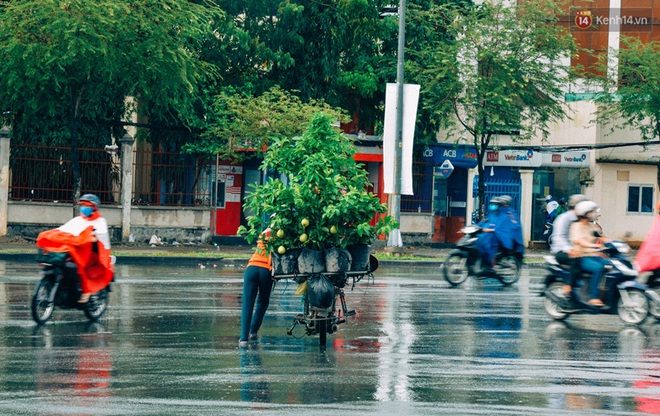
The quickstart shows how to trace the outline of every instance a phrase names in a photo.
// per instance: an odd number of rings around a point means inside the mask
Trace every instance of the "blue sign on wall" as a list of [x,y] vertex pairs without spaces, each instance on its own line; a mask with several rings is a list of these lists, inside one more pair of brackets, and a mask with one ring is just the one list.
[[447,159],[454,167],[465,168],[473,168],[477,166],[477,151],[472,147],[463,145],[441,144],[434,144],[436,145],[431,145],[424,150],[424,159],[430,162],[435,166],[440,166]]
[[454,170],[454,167],[451,162],[447,159],[442,163],[441,167],[436,167],[435,172],[444,178],[447,179],[451,174]]

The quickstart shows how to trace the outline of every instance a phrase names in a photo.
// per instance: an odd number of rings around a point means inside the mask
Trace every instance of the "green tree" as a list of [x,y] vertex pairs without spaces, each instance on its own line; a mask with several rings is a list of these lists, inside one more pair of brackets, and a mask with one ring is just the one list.
[[[606,93],[599,95],[598,101],[602,104],[599,109],[601,116],[613,121],[623,116],[623,123],[640,131],[644,140],[660,139],[660,42],[645,43],[635,37],[623,37],[622,42],[623,46],[618,53],[618,74],[613,78],[605,78],[605,87]],[[601,62],[602,73],[607,73],[607,62]]]
[[62,132],[68,131],[73,169],[73,201],[78,199],[81,187],[78,154],[80,126],[83,121],[105,119],[117,121],[131,109],[125,98],[129,96],[139,97],[141,113],[150,116],[149,109],[156,108],[162,112],[170,111],[185,121],[194,111],[194,92],[199,83],[214,75],[214,67],[202,61],[200,55],[204,42],[214,33],[214,22],[222,21],[221,11],[215,6],[175,0],[102,0],[91,2],[84,0],[14,0],[0,6],[0,100],[4,111],[11,112],[8,122],[17,127],[14,132],[24,132],[29,124],[47,139],[46,127],[55,127],[51,130],[62,137]]
[[219,155],[222,159],[235,160],[242,160],[253,151],[260,152],[268,148],[273,140],[295,136],[302,133],[315,113],[322,111],[331,116],[337,121],[345,117],[341,109],[331,107],[322,101],[312,99],[305,103],[293,93],[275,87],[260,95],[254,96],[246,93],[242,93],[231,87],[227,87],[215,97],[205,131],[197,141],[186,143],[183,147],[188,153]]
[[566,117],[562,89],[571,77],[569,56],[576,48],[572,35],[557,22],[561,11],[556,2],[548,0],[530,0],[511,6],[498,2],[469,7],[459,4],[433,6],[426,10],[418,10],[418,19],[427,21],[425,28],[435,42],[422,44],[423,48],[412,53],[418,56],[420,64],[415,65],[414,79],[422,85],[422,106],[434,126],[457,127],[460,135],[455,141],[473,144],[477,149],[479,180],[479,214],[483,212],[485,190],[483,160],[487,150],[497,144],[497,135],[509,135],[517,142],[524,141],[537,134],[546,137],[549,123]]
[[353,158],[357,150],[353,142],[332,126],[335,118],[319,112],[314,115],[301,135],[293,138],[285,137],[276,139],[265,154],[262,167],[285,177],[284,181],[278,176],[257,187],[246,199],[246,205],[255,215],[248,217],[248,227],[241,226],[238,231],[250,242],[255,241],[263,230],[270,227],[274,235],[265,243],[269,251],[281,245],[286,250],[303,247],[319,250],[356,244],[368,244],[380,234],[389,232],[395,224],[392,217],[386,216],[379,219],[375,226],[370,224],[376,214],[385,214],[386,208],[373,193],[367,191],[368,173]]
[[253,95],[259,95],[275,86],[286,91],[295,91],[303,102],[313,99],[322,100],[334,107],[341,107],[360,120],[360,128],[366,132],[383,116],[380,106],[386,81],[380,68],[383,56],[396,50],[396,43],[391,51],[384,50],[384,45],[392,45],[383,41],[396,33],[396,23],[378,18],[382,6],[389,3],[383,0],[342,0],[330,2],[321,2],[310,0],[265,1],[261,0],[244,1],[223,0],[218,2],[230,14],[236,17],[233,22],[235,33],[240,33],[246,37],[236,37],[242,48],[250,50],[253,54],[239,61],[245,76],[242,80],[253,85]]
[[[622,127],[632,127],[641,133],[643,140],[648,141],[660,139],[660,42],[655,41],[647,43],[642,42],[638,37],[622,37],[622,46],[618,53],[618,73],[612,77],[604,76],[604,93],[598,95],[597,100],[599,104],[599,117],[603,120],[613,122],[613,128]],[[608,74],[608,62],[604,59],[599,64],[603,74]],[[660,163],[658,169],[658,184],[660,184]]]

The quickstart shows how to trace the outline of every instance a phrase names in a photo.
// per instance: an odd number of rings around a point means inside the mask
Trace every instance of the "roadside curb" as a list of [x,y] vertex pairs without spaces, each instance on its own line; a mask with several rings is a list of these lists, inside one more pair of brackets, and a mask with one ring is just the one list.
[[[210,265],[223,266],[243,267],[247,266],[248,259],[244,258],[221,257],[219,256],[215,258],[209,257],[164,256],[151,256],[129,255],[127,256],[117,256],[117,264],[133,265],[146,264],[161,265],[196,266],[203,265],[207,267]],[[399,260],[389,259],[379,261],[380,265],[385,266],[393,266],[405,264],[409,265],[432,266],[439,266],[444,262],[445,258],[440,257],[432,259],[427,258],[413,259],[403,259]],[[30,253],[0,253],[0,260],[23,262],[37,262],[37,255]],[[525,262],[523,267],[536,269],[544,267],[544,259],[534,257]]]

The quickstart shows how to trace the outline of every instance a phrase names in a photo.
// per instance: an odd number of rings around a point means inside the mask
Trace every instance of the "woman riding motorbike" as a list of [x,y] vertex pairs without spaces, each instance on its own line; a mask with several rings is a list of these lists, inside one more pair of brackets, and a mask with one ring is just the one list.
[[79,200],[79,215],[58,228],[40,233],[37,239],[37,246],[45,251],[54,252],[68,252],[76,264],[82,292],[78,303],[87,303],[91,295],[103,289],[113,280],[114,272],[110,252],[111,248],[107,222],[99,213],[100,199],[94,194],[85,194]]
[[599,206],[594,201],[584,201],[577,204],[574,210],[579,219],[570,226],[570,239],[573,244],[573,253],[578,259],[579,268],[591,274],[589,286],[589,298],[588,302],[591,306],[598,307],[603,307],[604,303],[599,298],[599,285],[601,278],[605,272],[606,267],[611,266],[611,262],[606,257],[600,250],[604,248],[600,234],[600,228],[594,224],[598,217]]

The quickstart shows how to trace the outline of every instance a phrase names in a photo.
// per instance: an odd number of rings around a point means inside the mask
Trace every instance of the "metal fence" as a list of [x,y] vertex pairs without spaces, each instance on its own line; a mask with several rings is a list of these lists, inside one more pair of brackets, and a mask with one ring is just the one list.
[[[40,146],[17,144],[11,144],[10,160],[11,178],[9,193],[10,200],[22,200],[42,202],[72,202],[73,194],[73,171],[71,157],[71,151],[69,147]],[[80,163],[81,193],[95,193],[103,203],[118,203],[121,186],[121,179],[119,158],[101,149],[88,149],[84,148],[78,150],[78,156]]]
[[485,202],[490,201],[491,198],[498,196],[507,195],[511,196],[513,201],[510,206],[520,213],[521,180],[517,179],[496,180],[490,179],[486,179],[485,182],[486,187],[485,194]]
[[407,213],[417,212],[422,213],[430,213],[432,210],[432,202],[431,194],[433,183],[433,174],[432,165],[426,162],[413,162],[413,169],[412,178],[414,195],[402,195],[401,200],[400,211]]
[[[139,148],[134,151],[134,188],[132,194],[132,203],[136,205],[175,206],[211,206],[211,163],[205,160],[175,152],[152,151]],[[41,202],[72,202],[73,194],[73,173],[70,148],[12,144],[10,156],[11,177],[9,195],[10,200],[19,200]],[[122,184],[120,155],[107,152],[101,149],[79,149],[78,156],[80,163],[81,185],[81,193],[95,193],[104,204],[119,204]]]
[[141,149],[135,151],[134,160],[135,184],[133,194],[133,205],[179,206],[198,206],[211,207],[211,180],[210,176],[212,163],[206,160],[177,152],[166,152],[159,150],[149,150]]

